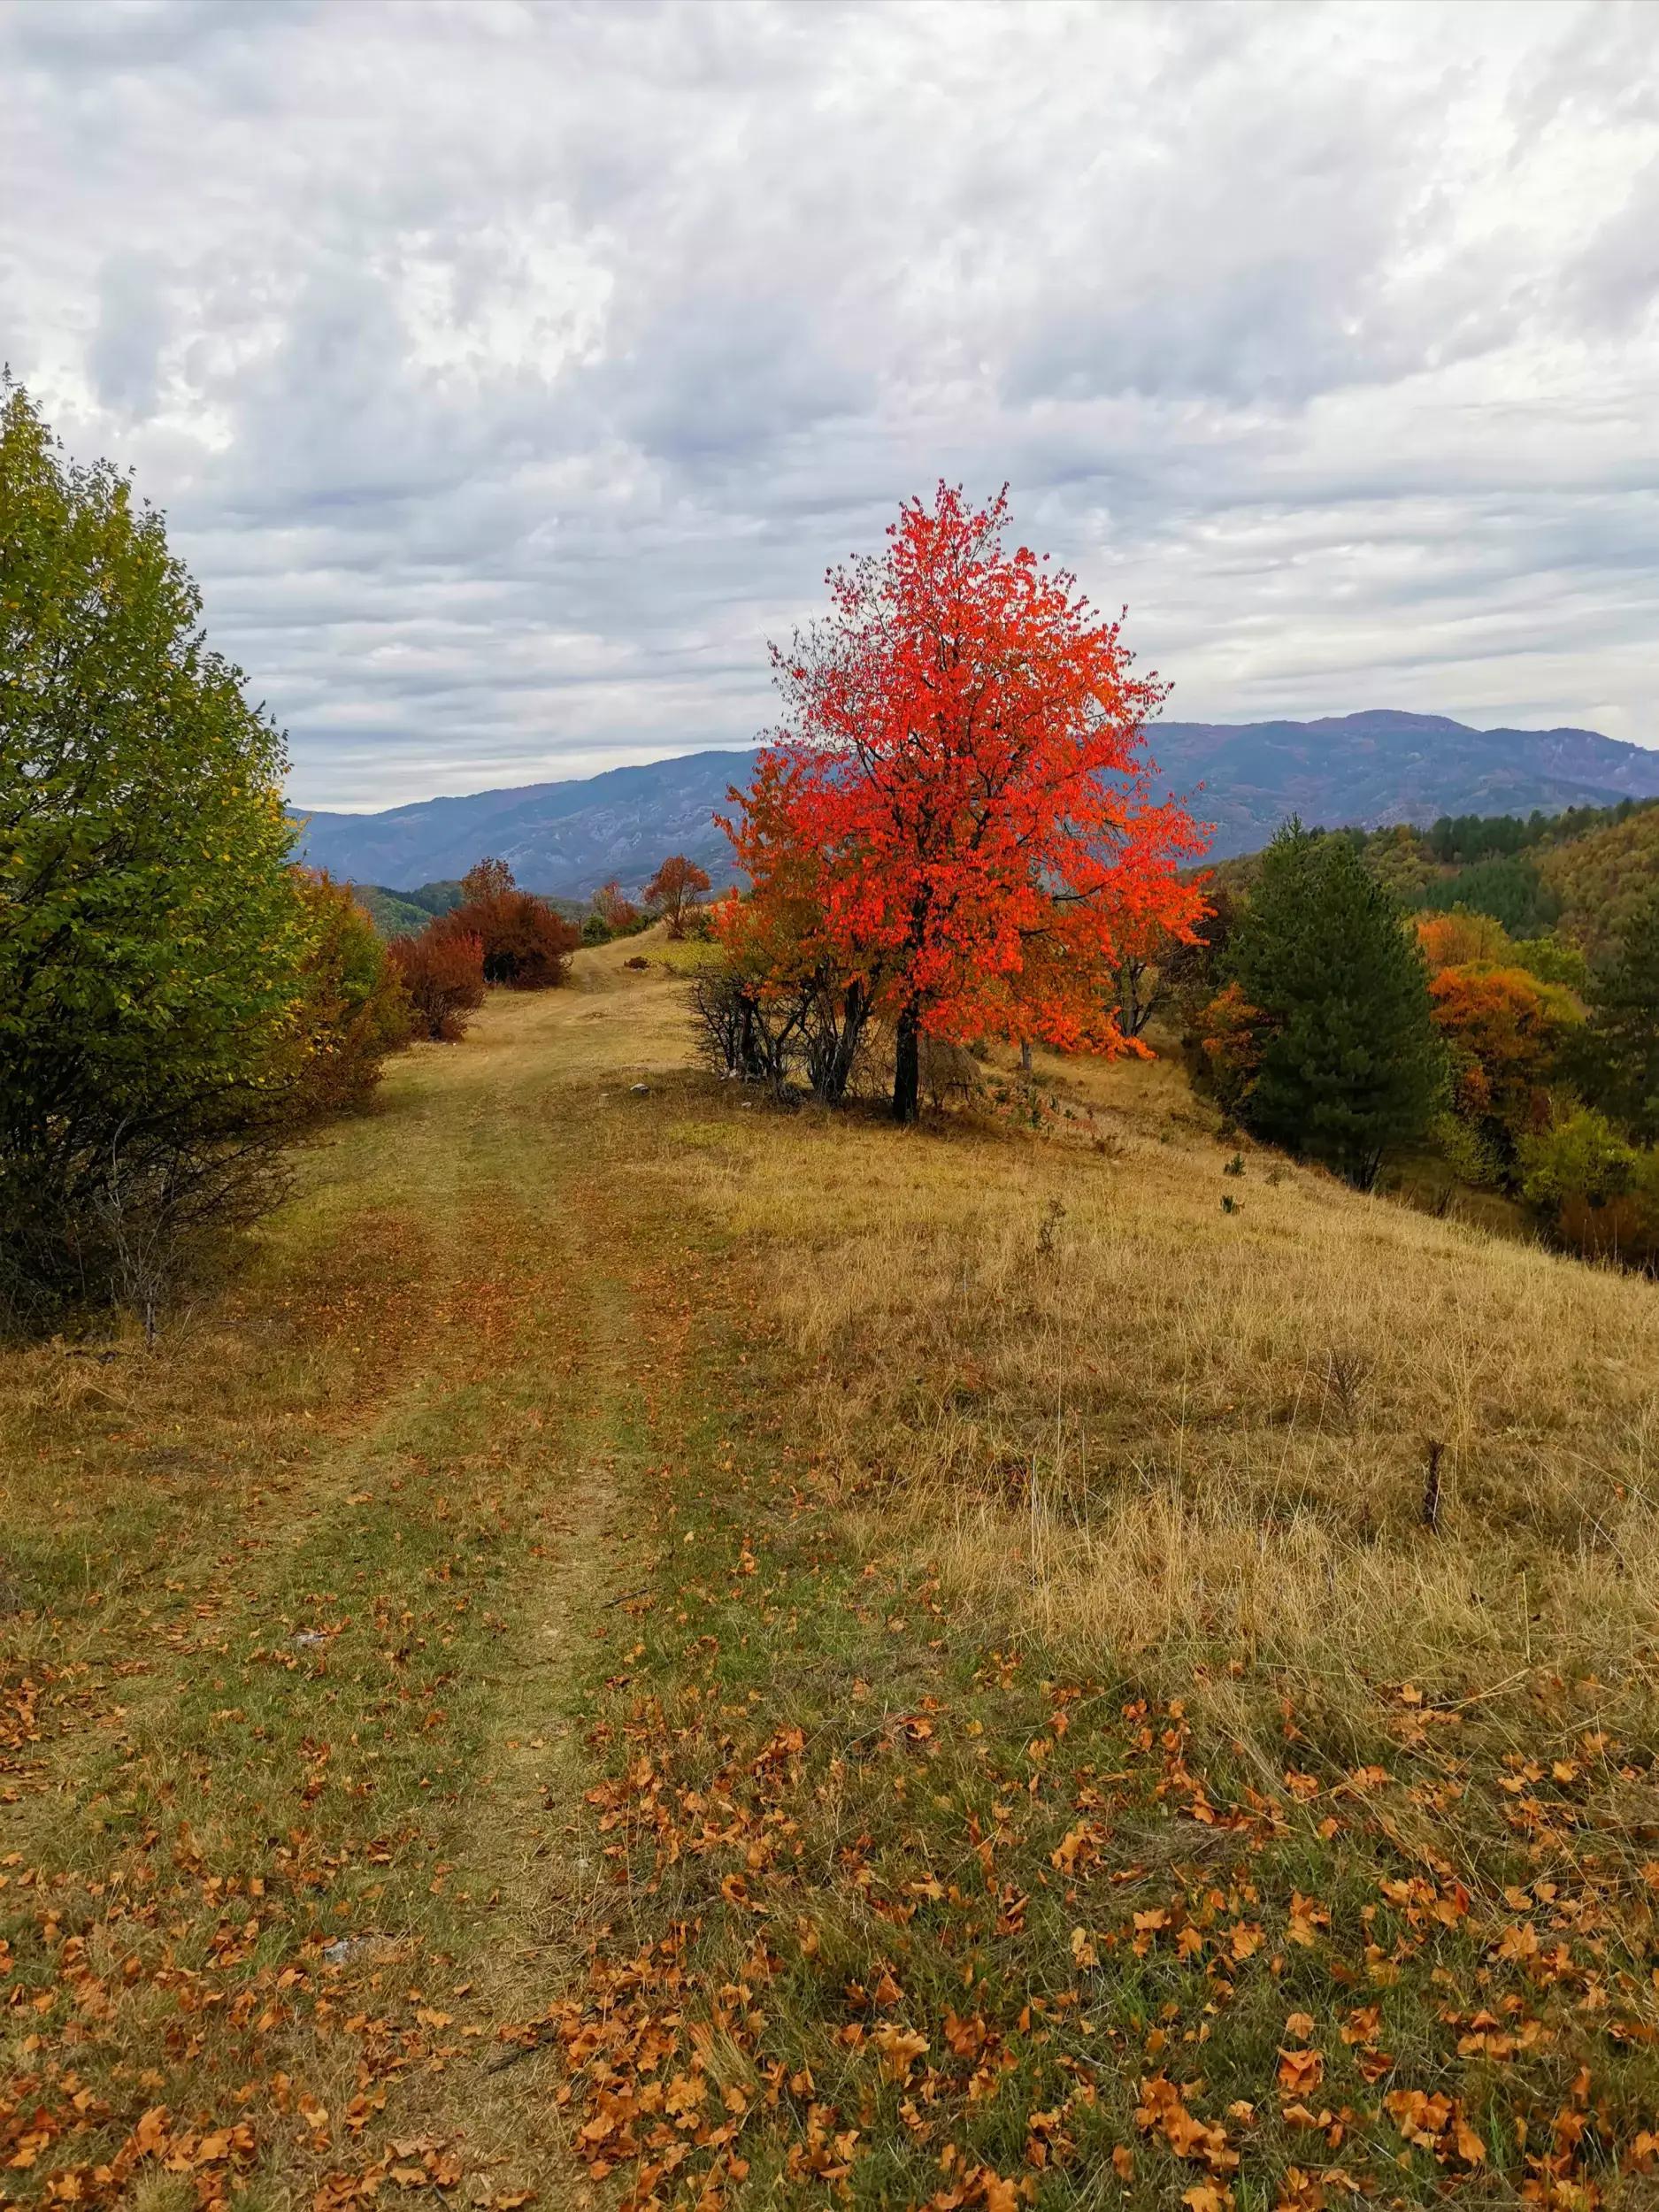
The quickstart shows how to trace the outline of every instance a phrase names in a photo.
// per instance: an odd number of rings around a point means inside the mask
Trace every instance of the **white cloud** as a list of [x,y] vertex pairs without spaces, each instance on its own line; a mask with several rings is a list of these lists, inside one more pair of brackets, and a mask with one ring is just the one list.
[[453,4],[320,6],[14,0],[0,12],[9,127],[0,146],[0,342],[74,449],[133,462],[205,588],[211,627],[293,733],[298,797],[372,806],[749,739],[769,715],[764,641],[815,606],[826,563],[875,539],[900,498],[946,474],[982,491],[1010,478],[1020,532],[1071,563],[1099,603],[1131,603],[1131,639],[1177,686],[1171,711],[1197,718],[1398,705],[1659,741],[1654,640],[1659,634],[1659,16],[1645,6],[1286,8]]

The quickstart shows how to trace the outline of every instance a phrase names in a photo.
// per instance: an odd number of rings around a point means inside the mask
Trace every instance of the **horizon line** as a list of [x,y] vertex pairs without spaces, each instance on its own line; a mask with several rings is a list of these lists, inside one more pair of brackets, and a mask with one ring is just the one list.
[[[421,806],[542,788],[566,782],[591,781],[633,768],[646,768],[712,753],[748,754],[761,750],[765,740],[741,745],[702,745],[684,752],[655,754],[617,763],[609,767],[567,774],[541,774],[524,782],[479,786],[467,791],[437,792],[383,805],[307,805],[301,802],[284,800],[289,816],[308,819],[322,814],[365,818]],[[1412,709],[1378,707],[1350,710],[1343,713],[1304,716],[1270,714],[1245,721],[1186,721],[1175,717],[1161,726],[1167,728],[1245,730],[1280,724],[1306,728],[1383,714],[1488,734],[1509,731],[1528,735],[1570,733],[1594,736],[1607,743],[1644,752],[1659,752],[1659,735],[1650,741],[1613,738],[1586,724],[1558,723],[1534,727],[1509,723],[1489,725],[1462,721],[1455,716]]]

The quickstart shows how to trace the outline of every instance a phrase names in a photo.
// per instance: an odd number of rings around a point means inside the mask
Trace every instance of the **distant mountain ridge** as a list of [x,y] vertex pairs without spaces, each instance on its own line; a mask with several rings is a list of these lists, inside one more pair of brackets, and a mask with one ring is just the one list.
[[[1157,792],[1172,791],[1216,829],[1212,851],[1219,859],[1257,849],[1292,811],[1311,824],[1376,827],[1397,821],[1425,825],[1442,814],[1522,814],[1659,795],[1659,752],[1578,728],[1480,730],[1444,717],[1379,710],[1310,721],[1275,720],[1243,725],[1159,722],[1148,733]],[[684,852],[724,883],[733,873],[729,844],[710,818],[732,786],[749,780],[753,749],[705,752],[577,779],[425,801],[369,815],[297,811],[296,854],[340,878],[403,890],[460,874],[484,853],[505,858],[526,889],[581,898],[611,877],[636,890],[667,853]]]

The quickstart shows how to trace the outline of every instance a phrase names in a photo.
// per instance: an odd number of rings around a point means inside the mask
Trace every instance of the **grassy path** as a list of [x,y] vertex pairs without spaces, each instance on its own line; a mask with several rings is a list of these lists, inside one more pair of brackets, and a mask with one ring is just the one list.
[[639,1051],[637,1026],[619,1032],[603,989],[492,1007],[464,1049],[419,1053],[392,1071],[378,1113],[330,1133],[248,1280],[172,1333],[157,1356],[49,1348],[8,1360],[4,1380],[4,1555],[15,1606],[7,1637],[3,1908],[9,1936],[0,2078],[9,2082],[6,2185],[65,2201],[352,2203],[388,2182],[469,2183],[474,2201],[561,2185],[564,2124],[534,2064],[502,2066],[495,2032],[569,1978],[569,1930],[592,1878],[574,1839],[580,1785],[571,1720],[578,1655],[634,1575],[617,1482],[641,1449],[629,1253],[595,1244],[592,1117],[610,1059]]

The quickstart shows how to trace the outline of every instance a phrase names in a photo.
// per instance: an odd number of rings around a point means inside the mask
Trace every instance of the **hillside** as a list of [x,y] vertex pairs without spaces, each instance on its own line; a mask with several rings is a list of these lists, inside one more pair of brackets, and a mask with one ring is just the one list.
[[522,887],[546,895],[581,898],[611,878],[636,890],[669,852],[684,852],[722,883],[731,879],[730,846],[710,819],[733,783],[748,780],[752,753],[704,752],[666,762],[616,770],[591,778],[424,802],[373,815],[306,813],[296,849],[301,856],[336,876],[403,893],[437,879],[457,879],[486,853],[507,860]]
[[[1160,722],[1150,733],[1160,785],[1193,798],[1195,813],[1216,825],[1215,853],[1218,858],[1251,851],[1291,812],[1324,824],[1428,823],[1441,814],[1548,811],[1659,795],[1659,754],[1586,731],[1478,730],[1444,718],[1375,711],[1306,723],[1275,721],[1241,726]],[[721,883],[731,879],[730,847],[709,818],[733,783],[748,780],[750,752],[706,752],[594,777],[425,802],[369,816],[315,812],[303,816],[302,853],[335,875],[400,890],[461,873],[485,852],[506,857],[525,888],[581,897],[611,877],[635,890],[667,852],[684,851]]]
[[433,910],[374,884],[356,883],[351,886],[355,896],[370,916],[380,935],[388,939],[419,933],[433,918]]
[[1540,877],[1562,908],[1561,929],[1593,956],[1609,951],[1638,899],[1659,882],[1659,807],[1542,849],[1536,861]]
[[[576,956],[574,988],[490,1001],[472,1038],[395,1062],[376,1112],[332,1127],[244,1274],[162,1338],[0,1355],[0,1536],[6,1571],[8,2090],[0,2103],[9,2192],[24,2203],[364,2206],[376,2201],[660,2205],[1193,2208],[1651,2203],[1655,2165],[1655,1532],[1656,1287],[1364,1197],[1219,1134],[1169,1064],[1041,1062],[1042,1131],[990,1110],[924,1130],[770,1110],[692,1066],[681,984],[643,940]],[[1440,1448],[1437,1527],[1422,1525],[1430,1440]]]

